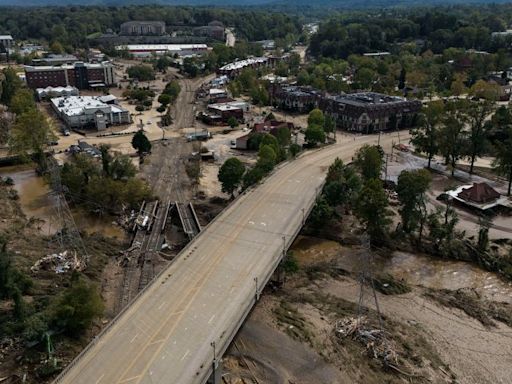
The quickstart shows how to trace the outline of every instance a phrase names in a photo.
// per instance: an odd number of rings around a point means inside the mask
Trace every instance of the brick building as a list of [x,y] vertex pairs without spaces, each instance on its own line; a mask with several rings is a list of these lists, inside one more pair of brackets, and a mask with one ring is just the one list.
[[73,86],[79,89],[84,89],[111,86],[115,84],[116,80],[113,65],[109,62],[91,64],[91,63],[77,62],[71,65],[53,66],[25,66],[25,74],[28,87],[33,89],[50,87],[62,87]]
[[121,24],[120,29],[120,35],[125,36],[163,36],[166,32],[166,26],[164,22],[160,21],[132,21]]
[[366,92],[362,93],[357,93],[326,97],[322,98],[319,104],[319,108],[324,111],[325,114],[334,118],[338,128],[365,133],[369,133],[392,129],[401,129],[410,127],[415,124],[417,114],[421,109],[422,105],[419,100],[410,100],[400,97],[392,96],[371,92]]
[[322,97],[321,93],[310,87],[292,86],[281,86],[274,84],[271,89],[270,92],[272,99],[272,104],[282,109],[295,111],[303,113],[309,113],[312,109],[317,108]]

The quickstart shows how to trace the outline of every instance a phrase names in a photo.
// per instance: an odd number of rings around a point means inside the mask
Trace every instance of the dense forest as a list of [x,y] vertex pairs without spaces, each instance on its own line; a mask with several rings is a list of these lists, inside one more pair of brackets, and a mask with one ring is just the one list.
[[208,8],[148,6],[104,7],[95,6],[91,7],[71,6],[67,7],[24,8],[13,7],[0,9],[0,33],[10,33],[17,40],[34,39],[43,39],[49,42],[57,40],[65,46],[78,47],[84,47],[87,43],[87,36],[108,30],[119,31],[119,26],[124,22],[132,20],[162,20],[168,25],[204,25],[214,20],[219,20],[229,27],[234,27],[239,38],[253,41],[271,38],[284,38],[288,35],[300,35],[302,22],[299,18],[280,13],[266,12],[255,10],[243,10]]
[[404,43],[413,43],[419,46],[422,52],[430,49],[433,53],[441,53],[449,47],[482,50],[494,52],[501,48],[509,48],[511,41],[511,37],[492,37],[491,32],[505,31],[512,19],[512,5],[494,5],[482,7],[462,7],[444,8],[439,10],[429,9],[422,9],[366,13],[346,13],[335,16],[321,26],[318,33],[311,40],[311,53],[316,56],[320,56],[336,58],[345,58],[352,54],[360,54],[373,51],[400,51]]

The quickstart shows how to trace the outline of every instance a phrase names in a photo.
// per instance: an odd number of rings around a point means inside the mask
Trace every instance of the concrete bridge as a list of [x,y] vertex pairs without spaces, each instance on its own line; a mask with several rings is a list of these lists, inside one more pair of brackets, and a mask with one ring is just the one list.
[[[158,275],[62,373],[54,383],[79,384],[130,384],[143,383],[190,384],[219,383],[218,363],[287,250],[299,232],[322,186],[327,168],[337,156],[347,162],[362,144],[376,143],[376,136],[362,137],[342,136],[337,143],[321,150],[309,152],[297,159],[281,166],[262,184],[241,196],[195,237],[168,268]],[[381,139],[381,146],[390,147],[392,136],[386,136]]]

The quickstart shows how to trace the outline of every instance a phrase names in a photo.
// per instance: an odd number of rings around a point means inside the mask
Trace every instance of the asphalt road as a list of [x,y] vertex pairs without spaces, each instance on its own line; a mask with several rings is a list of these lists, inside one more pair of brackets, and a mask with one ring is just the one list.
[[[89,347],[84,355],[72,364],[70,370],[57,382],[73,384],[104,384],[169,383],[178,384],[203,383],[210,369],[214,352],[211,342],[215,343],[217,358],[225,350],[254,300],[257,282],[265,281],[278,261],[283,249],[283,235],[287,246],[291,243],[303,220],[302,209],[310,205],[323,181],[327,167],[337,156],[348,162],[357,148],[366,143],[376,143],[377,136],[357,137],[339,135],[337,144],[305,155],[281,167],[261,185],[241,197],[216,218],[177,258],[121,315],[111,327]],[[387,136],[381,138],[381,144],[388,150],[393,137]]]

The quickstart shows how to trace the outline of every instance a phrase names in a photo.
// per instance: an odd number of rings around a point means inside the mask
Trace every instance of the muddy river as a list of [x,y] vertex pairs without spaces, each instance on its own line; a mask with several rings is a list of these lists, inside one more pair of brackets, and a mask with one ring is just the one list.
[[[388,257],[375,257],[373,263],[374,272],[388,273],[397,278],[403,279],[410,284],[429,288],[454,290],[462,288],[472,288],[488,299],[512,303],[512,283],[504,281],[497,274],[483,270],[477,266],[466,262],[437,259],[423,255],[419,255],[403,252],[394,252]],[[337,265],[346,270],[357,273],[361,269],[360,254],[349,247],[345,247],[336,242],[308,237],[300,236],[291,248],[301,264],[313,261],[328,260],[335,256]]]
[[[14,181],[14,186],[19,196],[19,202],[23,211],[28,218],[33,217],[37,218],[41,220],[39,226],[43,234],[51,234],[56,232],[60,227],[56,209],[56,199],[50,192],[50,188],[42,177],[38,177],[35,171],[31,166],[25,165],[8,166],[0,168],[0,176],[5,177],[11,177]],[[73,208],[71,212],[78,229],[89,234],[100,232],[105,236],[110,237],[124,238],[126,232],[120,227],[113,224],[114,217],[102,217],[89,215],[79,208]]]

